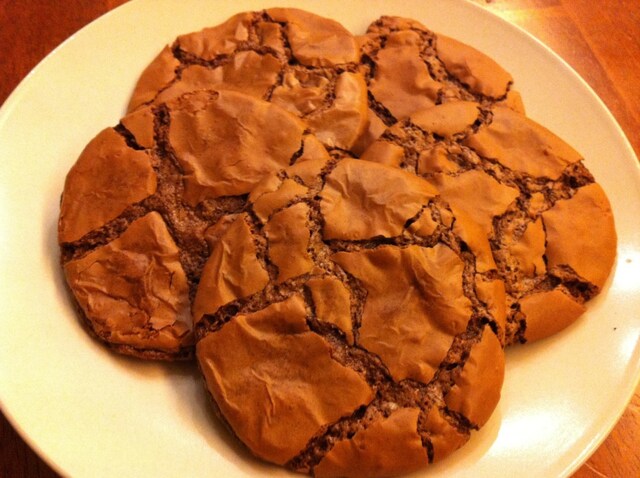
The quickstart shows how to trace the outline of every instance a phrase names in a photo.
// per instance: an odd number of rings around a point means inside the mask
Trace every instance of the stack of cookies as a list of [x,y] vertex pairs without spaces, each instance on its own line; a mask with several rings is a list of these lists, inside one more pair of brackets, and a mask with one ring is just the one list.
[[237,14],[220,25],[181,36],[164,48],[143,72],[132,95],[126,116],[90,141],[68,174],[62,196],[59,230],[62,266],[79,315],[88,331],[114,351],[146,359],[196,361],[219,418],[258,458],[315,476],[391,476],[417,470],[454,452],[487,422],[499,401],[504,374],[504,347],[538,340],[562,330],[585,312],[585,303],[601,291],[615,259],[616,237],[610,204],[576,150],[527,116],[510,74],[483,53],[407,18],[382,17],[371,24],[365,34],[356,37],[337,22],[301,10],[276,8]]

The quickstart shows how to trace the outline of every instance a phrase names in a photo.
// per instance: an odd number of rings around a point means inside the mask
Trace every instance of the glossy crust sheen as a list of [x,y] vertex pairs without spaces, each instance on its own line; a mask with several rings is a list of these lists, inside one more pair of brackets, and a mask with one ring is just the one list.
[[460,100],[475,101],[487,106],[498,103],[505,104],[519,111],[524,110],[519,94],[511,88],[513,80],[510,74],[491,58],[470,46],[443,35],[434,33],[417,21],[399,17],[383,16],[369,26],[367,33],[359,38],[362,53],[361,68],[366,78],[370,97],[369,106],[369,129],[354,149],[360,154],[391,125],[410,116],[419,111],[446,102]]
[[611,208],[604,192],[584,166],[580,154],[550,131],[520,113],[501,105],[486,107],[474,102],[458,101],[439,105],[420,111],[390,128],[363,154],[363,158],[414,172],[434,186],[458,214],[462,223],[472,218],[480,228],[483,236],[490,239],[491,251],[481,252],[478,257],[489,265],[496,264],[507,287],[508,311],[507,344],[537,340],[558,332],[573,322],[586,310],[584,304],[601,290],[613,266],[616,252],[616,235]]
[[316,477],[378,477],[409,473],[452,454],[488,421],[499,400],[504,374],[504,345],[541,339],[566,328],[586,310],[585,302],[602,290],[615,259],[616,232],[607,196],[583,165],[581,155],[554,134],[526,117],[511,75],[495,61],[470,46],[430,30],[415,20],[385,16],[372,23],[365,34],[356,38],[336,21],[294,8],[275,8],[238,14],[219,25],[182,35],[160,52],[139,77],[126,114],[116,127],[104,129],[88,144],[67,176],[61,203],[58,234],[65,277],[80,314],[91,333],[115,351],[147,359],[190,359],[195,355],[219,416],[257,457]]
[[194,305],[197,338],[196,355],[208,388],[224,421],[257,457],[317,476],[386,476],[412,471],[449,454],[467,441],[472,430],[484,425],[498,402],[504,371],[503,342],[505,310],[504,286],[493,270],[477,271],[474,252],[461,239],[455,228],[471,237],[479,231],[456,223],[455,215],[428,182],[398,169],[359,160],[324,157],[302,161],[257,186],[250,195],[246,210],[216,224],[216,240],[202,274]]
[[149,104],[156,104],[185,93],[203,88],[230,89],[273,102],[302,118],[310,129],[326,146],[351,149],[367,128],[367,90],[363,75],[358,70],[360,55],[354,36],[337,22],[299,9],[272,8],[258,12],[245,12],[235,15],[219,25],[179,36],[172,45],[164,48],[140,76],[129,103],[129,112]]
[[[59,222],[59,239],[67,283],[90,330],[100,339],[119,352],[154,359],[188,358],[192,356],[194,341],[190,308],[203,265],[209,254],[208,240],[212,241],[216,230],[207,231],[221,216],[241,209],[250,190],[265,176],[289,166],[298,159],[329,158],[328,154],[316,138],[307,134],[304,125],[298,118],[274,104],[232,91],[201,91],[186,94],[162,104],[141,109],[125,117],[117,127],[105,129],[89,143],[68,175],[63,192]],[[242,290],[250,290],[253,282],[240,277]]]

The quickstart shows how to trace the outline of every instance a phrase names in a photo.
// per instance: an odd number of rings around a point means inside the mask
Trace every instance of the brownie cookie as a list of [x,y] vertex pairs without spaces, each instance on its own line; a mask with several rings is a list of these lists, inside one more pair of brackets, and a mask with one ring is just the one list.
[[492,262],[478,259],[481,250],[489,251],[488,241],[470,221],[461,222],[428,182],[395,168],[334,155],[331,159],[306,159],[259,184],[250,194],[246,210],[224,218],[207,232],[212,241],[211,254],[204,268],[193,306],[197,340],[196,356],[219,415],[237,437],[259,458],[316,476],[385,476],[412,471],[446,456],[467,442],[471,432],[487,422],[499,399],[504,370],[503,339],[506,312],[504,288]]
[[164,48],[140,76],[127,109],[133,111],[144,105],[161,102],[186,92],[204,88],[231,89],[273,102],[299,116],[317,137],[327,146],[350,149],[367,128],[367,93],[363,75],[358,71],[359,51],[354,37],[337,22],[297,9],[274,8],[258,12],[246,12],[235,15],[220,25],[180,36],[171,45]]
[[369,128],[356,147],[356,152],[360,153],[388,127],[420,110],[449,101],[462,100],[476,101],[486,106],[498,103],[504,103],[519,111],[525,111],[518,93],[512,89],[513,77],[491,58],[470,46],[443,35],[434,33],[415,20],[397,17],[383,16],[369,26],[366,35],[358,37],[362,53],[361,68],[365,75],[369,94]]
[[585,166],[581,155],[550,131],[520,113],[500,105],[491,108],[472,102],[459,101],[440,105],[418,112],[388,129],[363,155],[365,159],[394,166],[417,174],[434,186],[455,212],[464,212],[460,220],[471,217],[480,225],[484,236],[490,239],[492,254],[507,290],[508,308],[507,344],[529,342],[554,334],[576,320],[585,310],[585,303],[601,291],[615,260],[617,240],[611,208],[606,195]]
[[274,104],[232,91],[202,91],[189,93],[156,106],[142,108],[122,119],[118,126],[104,129],[88,144],[67,176],[62,197],[58,231],[62,262],[69,287],[90,330],[117,351],[145,358],[162,359],[189,358],[193,353],[193,335],[191,305],[203,266],[209,254],[205,232],[224,215],[242,210],[249,192],[265,176],[306,158],[329,158],[327,151],[298,118]]

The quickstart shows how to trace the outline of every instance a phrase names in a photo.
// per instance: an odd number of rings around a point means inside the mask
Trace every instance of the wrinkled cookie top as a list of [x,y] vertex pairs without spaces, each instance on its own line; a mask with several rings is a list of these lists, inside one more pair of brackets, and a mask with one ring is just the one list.
[[69,172],[66,179],[62,199],[58,234],[60,242],[71,242],[79,239],[89,232],[118,217],[129,205],[140,201],[156,192],[156,176],[153,170],[151,156],[145,151],[132,149],[126,144],[126,140],[112,128],[107,128],[99,133],[85,148]]
[[389,126],[420,111],[442,103],[459,100],[474,101],[486,106],[501,103],[520,111],[524,109],[518,93],[511,88],[513,80],[510,74],[490,57],[470,46],[443,35],[435,33],[417,21],[399,17],[383,16],[370,25],[366,34],[358,38],[362,53],[361,68],[365,75],[370,95],[370,121],[368,130],[356,147],[359,154],[385,130],[380,124]]
[[300,160],[329,159],[329,155],[317,138],[307,133],[300,119],[274,104],[232,91],[199,90],[152,107],[142,108],[126,116],[117,127],[104,129],[87,146],[68,174],[63,192],[59,222],[59,239],[67,281],[91,330],[118,351],[147,358],[186,358],[193,354],[193,338],[190,312],[191,302],[214,232],[211,228],[223,215],[241,210],[248,194],[263,178]]
[[481,229],[481,234],[491,242],[491,249],[482,250],[469,239],[464,239],[479,258],[477,268],[496,267],[506,284],[508,299],[507,343],[533,341],[558,332],[577,319],[585,310],[584,304],[602,289],[615,260],[616,235],[611,208],[605,194],[584,165],[581,155],[554,133],[520,113],[503,105],[487,107],[475,102],[459,101],[441,104],[418,112],[391,127],[363,153],[362,158],[410,171],[427,180],[451,206],[461,224],[471,220]]
[[77,259],[67,262],[64,266],[65,275],[79,304],[91,322],[97,336],[112,342],[138,348],[146,348],[152,351],[160,350],[178,354],[182,348],[191,344],[192,338],[190,333],[192,326],[187,278],[180,262],[179,251],[160,214],[152,212],[132,222],[121,236]]
[[187,92],[202,89],[230,89],[273,102],[302,118],[305,124],[326,146],[351,149],[367,129],[367,90],[363,74],[358,72],[359,50],[354,36],[336,21],[294,8],[273,8],[262,11],[238,13],[219,25],[179,36],[171,46],[166,46],[146,68],[137,82],[128,107],[130,112],[145,105],[163,102]]
[[246,210],[220,220],[211,230],[216,239],[202,273],[193,307],[197,338],[196,355],[209,389],[225,421],[255,455],[294,470],[321,476],[384,476],[415,470],[452,452],[466,442],[472,429],[484,425],[497,403],[503,378],[504,358],[501,344],[505,326],[505,292],[503,282],[495,279],[495,270],[478,271],[474,254],[461,238],[462,233],[482,243],[480,229],[457,223],[455,213],[426,181],[393,167],[335,156],[306,159],[259,184],[250,194]]

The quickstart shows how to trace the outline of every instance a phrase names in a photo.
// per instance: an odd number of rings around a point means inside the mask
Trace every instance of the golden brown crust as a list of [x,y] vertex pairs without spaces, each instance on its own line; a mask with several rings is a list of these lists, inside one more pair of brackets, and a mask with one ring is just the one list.
[[153,148],[155,144],[155,128],[154,124],[155,118],[152,108],[141,108],[123,117],[120,122],[128,132],[132,135],[135,142],[139,147],[147,149]]
[[79,259],[69,261],[64,265],[65,276],[86,318],[97,336],[113,344],[129,346],[139,350],[149,350],[176,354],[193,343],[192,328],[186,277],[179,260],[179,251],[159,214],[153,212],[133,223],[119,238]]
[[[439,224],[430,214],[421,214],[419,218],[415,221],[410,224],[407,231],[411,233],[421,237],[427,238],[431,236],[436,233],[438,228]],[[452,224],[447,224],[449,228]]]
[[376,139],[380,137],[387,127],[384,121],[370,108],[367,111],[367,118],[366,127],[363,133],[353,146],[351,149],[353,153],[360,157],[366,151],[367,147],[373,143]]
[[426,383],[432,380],[433,375],[444,358],[454,337],[464,331],[472,310],[470,301],[463,293],[462,275],[464,265],[457,255],[443,244],[426,250],[413,246],[401,249],[390,247],[381,247],[371,251],[351,252],[340,252],[332,256],[333,260],[361,282],[369,295],[363,311],[359,343],[382,358],[397,382],[408,378]]
[[330,79],[320,72],[302,70],[286,71],[282,80],[273,90],[271,97],[271,101],[298,116],[308,115],[322,106],[325,100],[326,91],[330,83]]
[[[129,267],[125,261],[100,260],[109,264],[100,270],[100,277],[90,279],[99,281],[103,290],[118,289],[116,295],[124,308],[126,291],[137,295],[130,299],[133,308],[142,307],[152,323],[165,315],[164,304],[187,302],[187,311],[194,299],[206,259],[212,254],[227,265],[230,260],[232,269],[223,279],[210,279],[209,289],[215,289],[210,304],[199,299],[196,309],[200,315],[216,310],[220,301],[233,300],[258,290],[264,285],[259,272],[247,278],[242,268],[259,270],[257,263],[246,264],[247,256],[256,259],[251,239],[244,246],[253,248],[250,255],[231,255],[216,249],[216,244],[225,234],[238,233],[238,226],[232,228],[232,221],[219,219],[226,214],[237,214],[245,202],[247,193],[265,176],[289,166],[298,159],[305,163],[297,168],[302,176],[311,176],[320,162],[331,160],[319,141],[304,133],[305,127],[299,119],[273,104],[233,91],[199,90],[157,106],[141,108],[126,116],[117,127],[104,130],[86,148],[68,175],[63,196],[59,226],[63,267],[69,268],[111,250],[135,222],[146,216],[158,217],[177,249],[176,258],[187,283],[186,299],[173,288],[167,289],[167,297],[157,301],[158,293],[137,285],[125,290],[119,285],[123,274],[117,266]],[[114,305],[114,317],[110,319],[106,305],[101,309],[99,317],[87,310],[88,304],[98,300],[105,304],[107,292],[86,289],[82,282],[69,277],[69,286],[77,301],[81,302],[84,316],[97,337],[122,353],[153,359],[185,358],[193,354],[193,341],[182,341],[179,346],[152,343],[147,336],[151,334],[161,335],[150,326],[150,332],[145,330],[137,314],[132,312],[130,323],[126,322],[126,314]],[[98,321],[110,323],[108,332],[102,329]],[[298,190],[306,188],[292,181]],[[150,245],[150,255],[155,249]]]
[[529,341],[533,341],[550,336],[562,330],[572,323],[581,315],[585,312],[586,308],[581,304],[577,302],[568,295],[560,290],[552,290],[534,293],[524,297],[520,300],[520,309],[526,319],[525,338]]
[[490,234],[485,227],[477,222],[472,215],[468,212],[472,207],[460,209],[457,207],[458,201],[454,201],[455,206],[452,207],[457,221],[453,224],[453,230],[458,234],[476,256],[476,268],[478,272],[485,272],[496,269],[496,266],[488,239]]
[[420,36],[412,31],[390,32],[384,48],[378,52],[376,59],[376,67],[374,76],[370,80],[369,89],[376,99],[383,104],[392,113],[395,118],[406,118],[415,111],[430,107],[436,104],[440,83],[432,78],[426,64],[420,57]]
[[411,122],[424,130],[446,138],[449,138],[458,133],[462,132],[471,125],[478,119],[480,111],[478,103],[467,101],[456,101],[458,102],[445,103],[436,107],[418,111],[411,115]]
[[445,398],[445,403],[450,410],[461,413],[475,425],[480,427],[484,425],[491,415],[499,400],[504,376],[504,356],[500,354],[501,344],[493,333],[486,326],[481,341],[474,345],[460,375],[451,390]]
[[504,333],[507,321],[505,304],[506,302],[506,294],[505,285],[503,281],[499,279],[487,279],[477,276],[475,282],[478,298],[487,305],[488,309],[494,318],[498,329],[498,338],[502,343],[504,340]]
[[[546,255],[549,267],[568,265],[580,276],[598,287],[602,288],[612,268],[616,254],[616,244],[617,240],[612,211],[608,199],[599,184],[593,183],[578,190],[573,197],[564,201],[558,201],[551,209],[541,214],[547,236]],[[575,238],[582,238],[579,248],[575,246]]]
[[[420,175],[427,175],[437,173],[455,173],[460,171],[460,166],[456,163],[449,160],[449,153],[444,145],[437,144],[432,148],[421,151],[418,157],[416,167],[416,172]],[[398,163],[399,167],[402,163]],[[375,143],[371,147],[373,146],[378,143]]]
[[542,220],[539,216],[535,221],[528,223],[524,231],[520,237],[516,238],[510,235],[506,246],[510,254],[521,272],[525,275],[531,277],[546,273],[546,266],[544,257],[547,243],[547,239]]
[[400,167],[404,159],[404,149],[397,145],[383,141],[374,143],[362,154],[361,159],[375,162],[395,167]]
[[518,90],[510,89],[505,100],[503,104],[507,107],[521,114],[526,114],[526,110],[522,96]]
[[357,62],[359,58],[359,52],[354,36],[338,22],[295,8],[271,8],[265,12],[277,22],[287,24],[285,29],[294,57],[304,65],[325,67]]
[[[399,474],[409,473],[424,467],[428,462],[427,454],[422,445],[421,439],[417,431],[417,422],[420,412],[419,408],[403,408],[393,412],[389,417],[378,419],[366,429],[355,434],[352,438],[338,442],[323,458],[313,470],[315,477],[342,477],[346,471],[352,477],[365,477],[369,478],[389,476],[388,469],[394,469],[394,473]],[[398,465],[398,459],[401,455],[402,463]]]
[[[370,105],[372,113],[369,128],[354,151],[359,155],[384,132],[383,124],[391,125],[434,106],[460,102],[472,102],[487,107],[500,103],[520,111],[525,110],[517,93],[511,94],[512,76],[493,60],[472,47],[429,30],[418,22],[401,17],[383,16],[370,25],[366,34],[357,39],[364,57],[360,67],[365,74],[372,100]],[[444,136],[449,136],[457,121],[465,122],[463,118],[456,119],[456,115],[447,115],[445,119],[450,123]],[[478,112],[470,111],[462,114],[473,114]]]
[[285,206],[297,197],[303,196],[308,192],[308,188],[291,179],[280,181],[277,177],[273,176],[274,184],[269,186],[273,190],[263,190],[262,187],[267,185],[266,181],[253,190],[250,196],[250,200],[254,205],[254,211],[261,220],[266,222],[271,215],[279,209]]
[[281,67],[281,62],[274,56],[270,54],[258,54],[252,51],[241,51],[236,54],[231,62],[225,63],[215,68],[202,66],[198,64],[188,65],[181,70],[180,78],[171,82],[170,86],[159,91],[153,98],[153,103],[158,104],[171,100],[189,92],[204,89],[226,89],[248,94],[257,98],[263,98],[276,85]]
[[425,427],[428,431],[433,451],[433,461],[434,463],[447,456],[465,444],[468,439],[468,435],[459,430],[443,417],[442,413],[437,407],[433,407],[426,416],[425,423]]
[[180,107],[171,110],[171,125],[169,139],[178,161],[185,172],[185,199],[192,207],[206,199],[245,194],[264,177],[289,165],[292,157],[300,148],[304,130],[302,122],[282,109],[267,102],[259,101],[245,95],[229,91],[222,91],[214,95],[204,91],[189,94],[179,99]]
[[278,269],[276,282],[281,283],[291,278],[305,274],[313,269],[314,264],[307,250],[311,233],[306,224],[306,219],[309,214],[309,207],[302,203],[298,203],[273,214],[264,229],[271,263]]
[[[216,289],[204,290],[213,278],[232,276],[242,269],[250,280],[254,275],[268,279],[254,291],[246,291],[218,300],[214,306],[197,313],[198,359],[210,390],[230,428],[259,456],[297,471],[329,476],[387,476],[415,469],[460,447],[470,437],[470,423],[483,424],[496,402],[502,384],[500,367],[504,366],[500,339],[504,336],[505,294],[501,281],[476,271],[475,253],[456,232],[457,215],[437,196],[427,182],[399,169],[368,162],[335,156],[332,160],[309,159],[263,181],[250,196],[247,211],[233,219],[242,223],[243,238],[232,232],[236,221],[215,226],[216,243],[202,277],[197,302],[216,297]],[[352,380],[363,385],[358,399],[337,405],[326,400],[343,394],[343,387],[353,387]],[[300,166],[316,163],[317,179],[298,184]],[[245,264],[217,260],[217,251],[247,253]],[[318,371],[316,367],[330,367],[326,360],[335,361],[332,371]],[[471,228],[467,234],[478,235],[478,245],[484,235]],[[329,403],[335,414],[325,419]],[[340,373],[353,373],[347,381]],[[451,410],[444,406],[450,395]],[[325,395],[315,388],[326,387]]]
[[331,358],[331,348],[327,342],[307,327],[304,301],[298,296],[293,296],[286,301],[274,304],[258,312],[238,316],[215,334],[208,335],[197,343],[196,351],[207,385],[222,413],[237,435],[257,456],[279,464],[284,464],[301,449],[319,429],[371,400],[375,394],[360,375]]
[[441,174],[434,175],[427,179],[434,185],[443,197],[457,210],[462,211],[480,226],[487,238],[491,235],[493,228],[493,218],[505,213],[509,207],[519,195],[519,191],[515,188],[501,183],[489,175],[477,170],[468,170],[456,176]]
[[156,176],[153,170],[149,156],[146,152],[133,150],[128,147],[123,137],[110,127],[98,134],[86,147],[68,174],[65,182],[58,228],[58,239],[61,243],[74,241],[118,216],[129,206],[153,194],[156,189]]
[[[349,240],[368,239],[379,235],[386,236],[397,236],[401,233],[407,220],[416,215],[429,198],[435,196],[435,191],[425,182],[409,175],[384,176],[387,170],[384,166],[374,165],[365,169],[361,168],[354,161],[341,161],[331,175],[322,193],[321,208],[325,220],[323,232],[327,239],[345,239]],[[357,168],[358,174],[353,172]]]
[[510,84],[513,80],[512,76],[493,59],[472,47],[442,34],[438,34],[436,44],[437,54],[444,64],[448,72],[458,79],[462,83],[470,88],[473,92],[494,98],[500,98],[506,95]]
[[313,113],[304,119],[319,140],[328,147],[334,147],[346,149],[351,149],[365,132],[368,120],[366,84],[362,74],[345,72],[338,75],[335,85],[334,98],[329,107]]
[[484,157],[494,159],[512,170],[522,172],[535,177],[547,177],[553,179],[558,178],[567,166],[581,160],[580,154],[554,134],[547,129],[517,112],[505,107],[495,107],[491,124],[468,138],[464,143]]
[[249,29],[250,25],[254,20],[254,15],[249,12],[241,12],[231,17],[224,22],[213,27],[209,27],[197,32],[180,35],[177,39],[177,43],[182,50],[205,60],[211,60],[219,55],[233,53],[241,43],[249,40]]
[[138,81],[129,104],[129,111],[151,104],[159,104],[200,89],[233,90],[271,101],[303,119],[312,132],[327,146],[351,149],[366,131],[369,122],[367,108],[367,89],[363,74],[357,71],[360,52],[353,35],[336,21],[294,8],[273,8],[267,10],[237,14],[219,25],[179,36],[171,46],[167,46],[145,70]]
[[130,112],[153,100],[158,92],[166,88],[175,79],[175,72],[180,63],[173,55],[171,48],[169,46],[165,46],[156,57],[145,69],[141,75],[135,87],[126,110]]
[[315,308],[315,312],[319,320],[325,322],[333,324],[339,328],[345,334],[347,342],[352,346],[354,343],[353,326],[351,316],[350,292],[344,284],[336,278],[330,277],[323,278],[313,278],[306,282],[306,286],[310,291]]
[[[506,340],[509,344],[541,339],[577,319],[584,303],[597,294],[604,284],[614,263],[616,251],[616,236],[611,209],[605,194],[582,163],[580,154],[552,132],[504,104],[491,105],[459,101],[442,104],[417,113],[391,127],[363,153],[363,159],[392,165],[424,177],[450,205],[455,217],[454,230],[474,253],[478,272],[488,272],[495,268],[505,282],[509,309]],[[558,289],[562,299],[573,300],[574,304],[557,303],[557,314],[566,314],[566,320],[553,320],[553,303],[536,314],[532,309],[534,301],[528,297]],[[528,313],[521,310],[520,303],[526,298]],[[543,319],[552,321],[547,327],[542,324]],[[491,247],[487,246],[485,239],[491,240]]]
[[223,305],[256,292],[265,286],[269,280],[268,274],[256,257],[256,247],[252,238],[250,229],[246,221],[246,214],[237,215],[232,224],[228,226],[213,246],[202,273],[193,306],[194,323],[201,321],[203,314],[214,313]]

